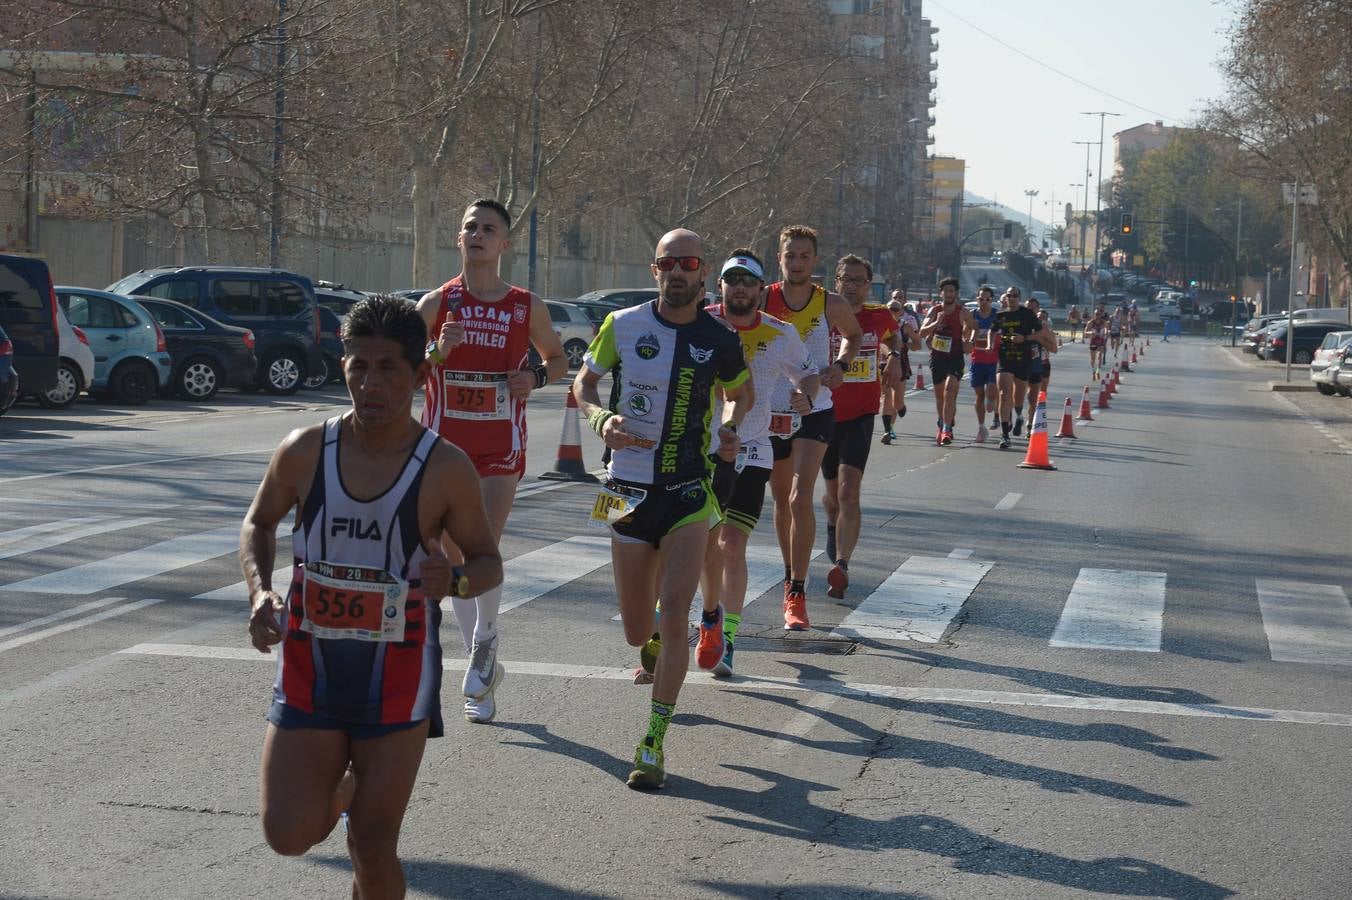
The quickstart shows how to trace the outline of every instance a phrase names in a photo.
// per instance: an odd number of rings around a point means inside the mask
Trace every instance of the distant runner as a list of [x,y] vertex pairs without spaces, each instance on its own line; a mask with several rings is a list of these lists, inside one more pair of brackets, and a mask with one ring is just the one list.
[[920,337],[928,342],[930,349],[930,362],[938,421],[935,443],[943,445],[951,444],[954,436],[958,392],[964,372],[965,354],[977,329],[971,314],[958,300],[959,280],[950,276],[942,280],[939,285],[942,301],[931,308],[920,330]]
[[998,429],[999,416],[998,401],[997,368],[999,360],[999,337],[995,329],[997,310],[993,304],[993,289],[984,285],[977,292],[978,309],[972,314],[976,327],[971,355],[970,382],[975,394],[975,410],[978,426],[975,442],[984,443],[990,435],[986,426],[986,414],[989,409]]

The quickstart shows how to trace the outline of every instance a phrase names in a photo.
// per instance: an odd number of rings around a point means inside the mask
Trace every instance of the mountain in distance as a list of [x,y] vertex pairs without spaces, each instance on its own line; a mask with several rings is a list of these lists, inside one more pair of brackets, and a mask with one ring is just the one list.
[[[995,202],[970,192],[964,192],[964,206],[980,206],[993,210],[1008,220],[1026,226],[1028,222],[1028,211],[1026,205],[1023,210]],[[1034,206],[1034,215],[1032,219],[1032,231],[1034,236],[1040,238],[1044,231],[1052,226],[1037,217],[1038,202],[1035,197]]]

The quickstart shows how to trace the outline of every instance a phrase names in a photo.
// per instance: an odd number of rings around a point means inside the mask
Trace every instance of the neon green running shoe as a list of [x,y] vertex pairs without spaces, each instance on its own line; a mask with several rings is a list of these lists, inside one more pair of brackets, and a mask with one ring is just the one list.
[[664,755],[663,751],[656,743],[656,739],[649,734],[636,749],[634,767],[628,777],[627,786],[636,790],[659,790],[665,785]]

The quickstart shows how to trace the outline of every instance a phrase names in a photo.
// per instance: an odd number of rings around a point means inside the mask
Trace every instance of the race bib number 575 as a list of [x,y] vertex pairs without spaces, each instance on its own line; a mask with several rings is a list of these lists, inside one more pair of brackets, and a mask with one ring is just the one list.
[[510,418],[510,397],[505,373],[462,372],[446,371],[444,375],[443,396],[443,415],[447,418],[467,420],[504,420]]

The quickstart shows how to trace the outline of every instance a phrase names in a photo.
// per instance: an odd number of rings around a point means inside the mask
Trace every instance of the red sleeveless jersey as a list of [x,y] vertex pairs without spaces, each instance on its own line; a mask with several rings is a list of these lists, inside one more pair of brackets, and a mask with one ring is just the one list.
[[426,384],[422,423],[471,456],[524,454],[526,444],[526,420],[525,401],[512,399],[507,388],[506,372],[527,368],[530,343],[531,293],[513,286],[501,300],[488,304],[469,293],[458,276],[440,288],[441,301],[430,336],[435,339],[446,320],[463,322],[466,339],[433,369]]

